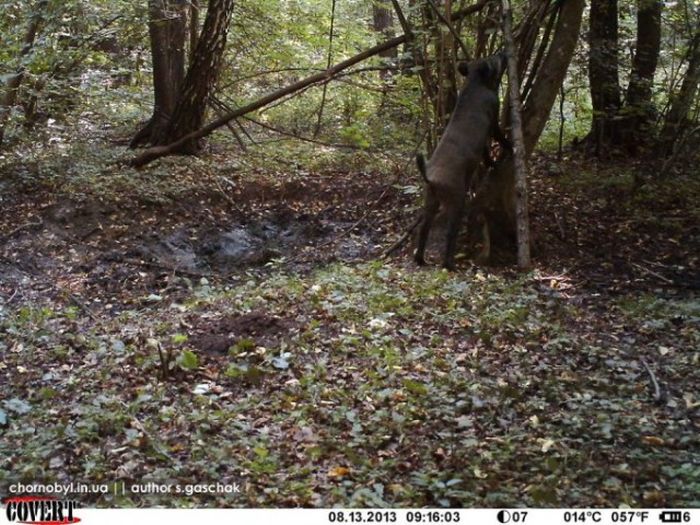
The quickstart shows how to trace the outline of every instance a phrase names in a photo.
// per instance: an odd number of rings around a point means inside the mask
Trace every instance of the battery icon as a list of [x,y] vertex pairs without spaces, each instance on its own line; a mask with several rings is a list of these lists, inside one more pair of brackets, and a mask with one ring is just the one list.
[[682,523],[682,515],[680,511],[665,511],[659,514],[661,515],[659,517],[662,523]]

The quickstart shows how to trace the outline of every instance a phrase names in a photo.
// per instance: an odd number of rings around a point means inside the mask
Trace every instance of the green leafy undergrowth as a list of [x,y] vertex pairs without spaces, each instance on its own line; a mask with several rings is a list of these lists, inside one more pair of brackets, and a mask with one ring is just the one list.
[[[0,367],[4,380],[0,387],[0,486],[16,482],[101,483],[127,490],[80,497],[98,505],[353,506],[697,506],[700,489],[698,434],[692,418],[697,412],[698,313],[691,303],[652,310],[644,299],[631,297],[603,309],[586,294],[558,279],[537,272],[516,278],[473,270],[455,274],[374,262],[355,266],[337,264],[303,277],[282,271],[225,285],[193,284],[190,296],[143,302],[139,309],[111,308],[90,317],[73,305],[5,307],[0,316]],[[200,483],[240,484],[241,493],[209,495],[140,494],[128,488],[149,482],[183,486]],[[644,360],[664,387],[664,398],[655,402]],[[678,315],[684,316],[679,330],[664,333]]]

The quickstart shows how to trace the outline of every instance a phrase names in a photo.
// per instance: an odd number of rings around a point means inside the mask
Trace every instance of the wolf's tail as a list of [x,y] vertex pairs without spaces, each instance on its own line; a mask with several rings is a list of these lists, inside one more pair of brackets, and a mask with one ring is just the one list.
[[426,184],[430,184],[430,183],[427,177],[426,170],[426,164],[424,156],[420,153],[419,152],[416,156],[416,160],[419,171]]

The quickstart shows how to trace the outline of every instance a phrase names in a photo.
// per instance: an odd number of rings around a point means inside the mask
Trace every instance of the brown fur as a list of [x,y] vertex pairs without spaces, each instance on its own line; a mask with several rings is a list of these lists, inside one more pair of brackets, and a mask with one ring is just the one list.
[[468,78],[466,86],[461,92],[447,127],[430,161],[426,164],[421,154],[417,159],[419,170],[426,183],[425,201],[423,219],[419,229],[415,261],[420,265],[424,264],[424,253],[429,233],[436,214],[441,210],[447,214],[448,231],[443,266],[453,270],[457,236],[464,209],[468,186],[481,161],[490,162],[489,149],[492,138],[496,138],[505,148],[510,148],[510,144],[502,133],[497,122],[499,111],[498,87],[505,64],[505,58],[501,53],[469,64],[460,64],[459,71]]

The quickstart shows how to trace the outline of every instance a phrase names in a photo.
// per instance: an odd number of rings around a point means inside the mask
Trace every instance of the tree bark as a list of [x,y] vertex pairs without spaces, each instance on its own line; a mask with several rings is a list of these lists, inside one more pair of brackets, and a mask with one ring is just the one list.
[[523,110],[524,134],[526,157],[531,153],[537,143],[546,123],[557,95],[564,80],[578,40],[585,0],[563,0],[552,38],[550,46],[534,81],[528,98],[525,102]]
[[619,82],[618,49],[618,7],[617,0],[591,0],[589,20],[590,27],[589,34],[589,77],[593,114],[592,126],[589,138],[598,155],[604,145],[618,144],[616,125],[616,118],[621,106],[621,98]]
[[506,52],[508,57],[508,71],[511,117],[511,135],[514,147],[515,189],[515,206],[516,210],[518,266],[522,269],[528,269],[531,265],[527,185],[527,171],[526,156],[521,114],[520,87],[518,77],[518,66],[516,62],[516,52],[512,32],[512,16],[509,0],[502,0],[503,12],[503,28]]
[[[395,35],[392,11],[386,2],[376,1],[373,4],[373,28],[375,32],[383,38],[381,40],[393,38]],[[397,55],[397,48],[392,48],[381,53],[379,56],[388,59],[396,59]],[[385,81],[390,73],[388,69],[380,71],[380,78]]]
[[130,147],[134,148],[144,143],[161,144],[167,139],[166,133],[172,115],[175,109],[185,73],[186,14],[187,0],[149,0],[149,30],[153,68],[154,108],[152,117],[142,129],[138,131],[130,143]]
[[324,71],[301,80],[226,114],[203,127],[181,138],[175,142],[166,146],[154,147],[133,158],[128,164],[134,167],[141,167],[161,157],[182,151],[181,147],[189,141],[197,140],[205,136],[234,119],[263,107],[283,97],[316,83],[329,81],[339,72],[379,53],[387,49],[398,46],[406,41],[406,35],[401,35],[356,55]]
[[633,60],[625,104],[623,130],[626,145],[635,149],[638,145],[649,141],[652,134],[650,128],[655,116],[655,110],[652,99],[652,89],[660,51],[661,37],[661,22],[662,0],[638,0],[636,50]]
[[190,16],[189,39],[189,54],[190,63],[192,63],[194,59],[194,53],[197,46],[199,34],[199,12],[200,8],[199,4],[199,0],[190,0]]
[[[234,0],[210,0],[203,28],[196,47],[193,60],[189,68],[176,106],[169,124],[165,138],[159,143],[163,144],[175,142],[201,128],[204,122],[207,107],[218,78],[226,42],[227,32],[233,9]],[[199,152],[199,143],[195,140],[188,140],[178,148],[180,153],[193,154]]]
[[661,154],[665,156],[670,155],[673,151],[676,143],[687,127],[688,121],[688,115],[697,92],[700,81],[700,25],[699,25],[689,47],[687,55],[688,66],[679,92],[671,95],[671,103],[670,108],[665,118],[659,141],[659,149]]
[[[26,69],[24,65],[20,65],[15,74],[10,77],[6,84],[6,88],[0,106],[0,146],[4,139],[5,127],[11,111],[17,100],[18,91],[24,77]],[[48,4],[48,0],[39,0],[35,6],[33,13],[22,41],[22,47],[19,54],[20,63],[22,58],[28,55],[32,50],[40,27],[43,22],[46,9]]]

